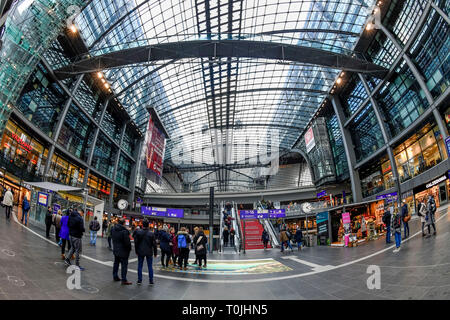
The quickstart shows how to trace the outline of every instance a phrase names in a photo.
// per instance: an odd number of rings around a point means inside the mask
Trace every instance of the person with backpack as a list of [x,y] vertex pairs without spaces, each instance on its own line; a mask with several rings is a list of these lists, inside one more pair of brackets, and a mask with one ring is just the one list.
[[46,232],[46,238],[49,239],[50,237],[50,232],[52,224],[53,216],[52,212],[51,207],[48,207],[45,218]]
[[424,198],[422,198],[419,200],[418,209],[418,216],[420,217],[421,221],[422,237],[425,237],[425,230],[424,232],[426,222],[427,212],[427,206],[425,205]]
[[428,199],[427,206],[427,216],[426,218],[427,220],[428,234],[431,235],[431,230],[430,226],[433,226],[434,231],[433,235],[436,235],[435,219],[434,216],[437,208],[436,207],[436,203],[433,196],[430,194]]
[[90,245],[94,246],[96,245],[97,233],[100,229],[100,225],[97,219],[97,216],[94,216],[94,220],[93,220],[89,223],[90,237]]
[[280,233],[281,251],[282,252],[284,252],[284,247],[286,244],[286,249],[289,247],[292,253],[293,249],[290,243],[290,234],[286,229],[282,229],[282,230]]
[[268,246],[268,243],[270,239],[268,232],[264,229],[261,236],[261,241],[262,241],[264,246],[264,250],[266,250]]
[[298,227],[297,225],[297,229],[294,238],[295,236],[295,240],[297,244],[298,250],[299,251],[301,250],[302,244],[302,232],[299,225]]
[[80,213],[74,208],[69,215],[67,226],[68,225],[70,241],[70,246],[69,253],[65,257],[65,264],[68,266],[72,265],[69,258],[75,253],[75,260],[76,266],[78,266],[81,271],[86,270],[79,265],[81,250],[82,252],[82,241],[83,233],[85,232],[84,223],[83,219]]
[[199,269],[202,269],[202,261],[204,261],[203,269],[207,267],[207,251],[206,247],[207,243],[207,238],[204,233],[203,231],[203,227],[199,227],[197,235],[194,237],[193,241],[195,249],[195,253],[198,261]]
[[152,266],[153,258],[157,258],[157,246],[155,237],[154,233],[149,230],[149,222],[146,218],[142,223],[143,229],[136,229],[133,234],[136,255],[138,256],[138,279],[137,283],[138,285],[142,284],[142,273],[144,260],[146,260],[149,273],[149,283],[150,285],[154,284],[153,277],[153,270]]
[[403,200],[402,213],[402,218],[404,233],[404,239],[408,238],[409,236],[409,226],[408,222],[410,218],[409,214],[408,213],[408,207],[406,203],[406,200]]
[[387,208],[385,208],[385,210],[382,220],[386,227],[386,243],[389,244],[391,243],[391,217],[392,217],[389,209]]
[[26,196],[25,195],[22,204],[22,215],[21,220],[22,224],[27,225],[27,221],[28,213],[30,209],[30,205]]
[[400,251],[401,247],[401,242],[402,238],[401,235],[402,215],[398,213],[398,208],[395,208],[394,212],[393,223],[394,234],[396,243],[396,249],[393,250],[394,253]]
[[180,270],[187,270],[187,266],[189,257],[189,246],[191,242],[191,239],[185,227],[182,227],[178,233],[177,234],[177,239],[178,247],[180,251],[179,256],[178,263]]

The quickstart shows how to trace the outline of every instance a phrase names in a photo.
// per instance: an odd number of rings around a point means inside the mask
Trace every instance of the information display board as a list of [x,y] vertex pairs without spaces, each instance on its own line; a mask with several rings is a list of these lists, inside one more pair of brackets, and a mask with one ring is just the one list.
[[48,194],[40,192],[38,192],[38,202],[37,200],[38,204],[39,204],[43,206],[47,206],[48,204]]
[[283,218],[286,216],[285,211],[285,209],[271,209],[267,210],[239,210],[240,218],[243,219],[258,219],[277,218]]
[[142,206],[141,209],[141,213],[142,215],[155,216],[161,217],[178,218],[184,218],[184,210],[182,209],[168,208],[152,207]]

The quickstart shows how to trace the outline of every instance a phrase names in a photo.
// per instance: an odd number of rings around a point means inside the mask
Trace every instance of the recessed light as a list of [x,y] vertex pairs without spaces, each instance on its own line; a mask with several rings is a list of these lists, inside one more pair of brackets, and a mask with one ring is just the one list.
[[78,30],[77,30],[76,26],[72,24],[70,27],[71,32],[73,33],[77,33]]

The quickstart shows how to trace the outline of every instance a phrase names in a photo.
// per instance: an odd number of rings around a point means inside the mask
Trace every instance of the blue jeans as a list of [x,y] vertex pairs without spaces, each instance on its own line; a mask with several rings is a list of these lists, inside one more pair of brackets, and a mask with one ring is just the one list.
[[138,281],[141,282],[142,282],[142,274],[144,259],[146,259],[149,273],[149,278],[150,282],[153,282],[153,277],[152,260],[153,260],[152,256],[138,256]]
[[395,235],[396,247],[399,248],[401,244],[401,232],[395,232]]
[[21,222],[25,224],[26,226],[27,224],[27,222],[28,210],[23,210],[22,219],[21,217]]
[[97,232],[95,231],[90,231],[90,243],[95,245],[96,243],[97,236]]
[[113,273],[113,277],[114,279],[118,279],[119,278],[118,275],[119,263],[121,266],[121,273],[122,279],[121,277],[122,282],[126,282],[127,280],[127,272],[128,262],[128,258],[122,258],[118,256],[114,256]]
[[281,246],[281,252],[285,251],[284,250],[284,244],[286,243],[288,247],[292,250],[293,250],[292,245],[291,247],[290,241],[284,241]]
[[405,238],[409,236],[409,226],[408,222],[403,222],[404,230],[404,236]]
[[389,226],[387,226],[386,231],[386,243],[390,243],[391,241],[391,227]]
[[298,241],[297,244],[298,249],[300,249],[302,245],[302,241]]

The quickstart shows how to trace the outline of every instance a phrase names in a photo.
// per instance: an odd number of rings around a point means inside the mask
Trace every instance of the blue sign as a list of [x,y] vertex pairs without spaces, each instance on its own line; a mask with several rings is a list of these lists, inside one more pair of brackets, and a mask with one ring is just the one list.
[[285,209],[272,209],[270,210],[269,211],[269,217],[272,218],[282,218],[286,217]]
[[386,199],[391,200],[392,198],[396,199],[397,197],[397,192],[392,192],[394,193],[385,194],[377,196],[376,195],[376,200]]
[[184,218],[184,210],[182,209],[166,208],[152,207],[142,206],[141,209],[141,213],[142,215],[155,216],[161,217],[178,218]]
[[445,143],[447,150],[448,155],[450,158],[450,136],[445,139]]
[[167,217],[174,218],[184,218],[184,210],[182,209],[178,209],[168,208],[167,211]]
[[47,206],[48,204],[48,194],[42,192],[38,192],[38,202],[37,200],[38,204],[39,204],[43,206]]
[[317,198],[320,198],[327,195],[326,191],[325,190],[321,191],[323,192],[317,193]]
[[319,212],[321,213],[317,213],[316,218],[316,222],[317,224],[328,220],[328,212]]
[[283,218],[286,216],[285,209],[272,209],[268,210],[264,210],[260,211],[256,210],[239,210],[239,212],[241,219],[257,219],[278,218]]
[[258,210],[239,210],[240,218],[243,219],[257,219]]
[[58,212],[61,208],[61,207],[60,205],[55,203],[53,206],[53,214],[57,214]]

